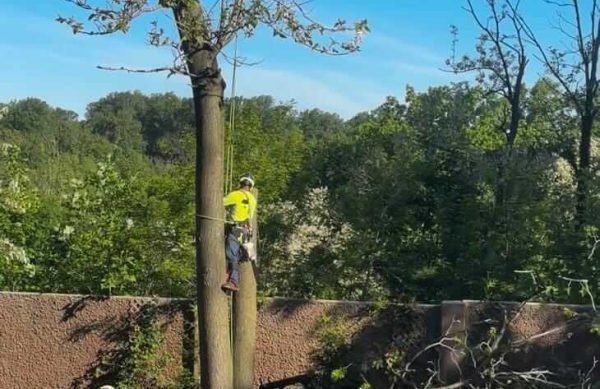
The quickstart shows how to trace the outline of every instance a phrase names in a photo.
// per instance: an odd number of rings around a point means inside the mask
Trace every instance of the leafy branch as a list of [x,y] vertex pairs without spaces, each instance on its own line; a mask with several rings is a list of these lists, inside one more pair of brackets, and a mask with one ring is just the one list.
[[[291,40],[318,53],[329,55],[344,55],[358,51],[364,35],[370,31],[366,20],[360,20],[353,23],[340,19],[329,25],[317,22],[306,7],[307,3],[294,0],[229,0],[215,1],[209,8],[194,0],[109,0],[102,6],[94,5],[94,0],[66,0],[87,14],[87,21],[72,17],[60,16],[55,20],[70,27],[74,34],[97,35],[105,35],[128,32],[133,22],[142,16],[157,13],[171,10],[176,18],[169,18],[175,25],[179,34],[178,38],[169,36],[165,27],[157,20],[152,21],[147,32],[147,42],[153,47],[168,47],[174,50],[174,64],[148,69],[133,69],[125,67],[100,66],[101,69],[145,73],[167,72],[169,75],[178,74],[197,76],[190,73],[188,62],[190,55],[206,49],[214,55],[223,54],[223,49],[237,36],[252,37],[260,24],[272,29],[273,36]],[[352,34],[348,39],[338,40],[333,36]]]

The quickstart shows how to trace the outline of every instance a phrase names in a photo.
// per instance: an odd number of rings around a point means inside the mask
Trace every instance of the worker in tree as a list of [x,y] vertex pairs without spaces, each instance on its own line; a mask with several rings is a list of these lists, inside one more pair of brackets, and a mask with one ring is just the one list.
[[251,174],[247,174],[239,179],[239,189],[227,194],[224,200],[224,204],[227,216],[225,247],[226,258],[228,262],[227,278],[225,282],[222,286],[223,290],[237,291],[239,283],[239,262],[244,259],[253,257],[246,248],[252,236],[251,221],[257,206],[257,201],[251,191],[254,186],[254,181]]

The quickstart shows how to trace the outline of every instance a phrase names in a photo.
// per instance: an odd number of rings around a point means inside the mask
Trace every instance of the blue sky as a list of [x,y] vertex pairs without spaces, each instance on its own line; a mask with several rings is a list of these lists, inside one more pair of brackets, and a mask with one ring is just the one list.
[[[347,56],[335,57],[318,55],[288,41],[274,38],[264,30],[251,39],[239,41],[239,54],[251,61],[260,61],[258,65],[241,68],[238,73],[237,91],[239,95],[250,96],[269,94],[281,101],[295,100],[299,109],[316,107],[338,113],[347,119],[360,111],[376,108],[388,94],[402,98],[407,84],[424,91],[428,86],[448,83],[462,78],[440,70],[450,53],[451,41],[449,24],[457,25],[460,30],[459,53],[469,52],[473,48],[477,31],[471,18],[462,8],[464,0],[314,0],[309,7],[317,19],[330,22],[339,17],[349,20],[367,18],[372,32],[365,37],[361,52]],[[144,36],[148,21],[140,21],[129,34],[110,37],[74,36],[68,28],[53,21],[59,15],[68,16],[77,14],[75,8],[63,0],[1,0],[0,8],[0,102],[33,96],[41,98],[52,104],[84,114],[87,104],[113,91],[138,90],[147,93],[172,91],[182,96],[190,96],[186,77],[166,78],[163,74],[142,75],[98,70],[95,65],[150,67],[168,64],[172,57],[169,52],[145,45]],[[542,0],[525,0],[523,11],[544,40],[555,37],[547,22],[554,17]],[[534,80],[539,74],[539,66],[534,65],[528,79]],[[221,62],[228,82],[232,71],[227,63]]]

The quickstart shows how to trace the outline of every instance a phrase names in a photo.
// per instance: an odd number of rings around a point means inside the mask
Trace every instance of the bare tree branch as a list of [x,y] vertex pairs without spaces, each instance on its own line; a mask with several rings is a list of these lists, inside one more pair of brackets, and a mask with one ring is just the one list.
[[[467,0],[467,5],[464,9],[469,13],[482,33],[476,47],[476,57],[464,56],[459,62],[455,58],[455,49],[453,48],[453,58],[445,62],[454,73],[476,72],[478,83],[484,84],[485,89],[500,94],[510,105],[510,119],[507,132],[505,127],[497,128],[505,136],[510,150],[518,134],[518,129],[521,118],[521,96],[523,88],[523,80],[526,68],[529,61],[526,53],[525,38],[522,27],[518,22],[518,8],[520,4],[519,0],[514,3],[510,0],[486,0],[489,12],[488,18],[484,21],[476,11],[472,0]],[[456,27],[452,31],[456,36]]]
[[[119,67],[114,67],[98,65],[96,66],[98,69],[112,71],[123,71],[129,73],[154,73],[169,72],[173,72],[174,67],[161,67],[145,69],[138,69],[128,68],[123,66]],[[184,71],[180,73],[185,74]]]
[[547,69],[561,85],[569,98],[574,104],[579,111],[582,111],[582,107],[577,95],[571,86],[563,76],[557,66],[555,66],[542,45],[537,38],[533,31],[523,17],[519,15],[519,22],[523,28],[523,30],[527,36],[530,43],[538,50],[538,55],[534,56],[547,67]]

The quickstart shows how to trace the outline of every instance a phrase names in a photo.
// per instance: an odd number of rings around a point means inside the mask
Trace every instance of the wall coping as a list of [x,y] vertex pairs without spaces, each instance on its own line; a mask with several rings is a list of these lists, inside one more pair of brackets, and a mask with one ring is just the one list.
[[[513,305],[524,304],[521,302],[516,301],[494,300],[473,300],[466,299],[462,300],[445,300],[441,301],[440,305],[449,304],[492,304]],[[525,305],[530,306],[536,306],[553,307],[558,308],[563,307],[584,308],[593,309],[593,306],[590,304],[583,304],[561,303],[539,302],[526,302]]]
[[[148,296],[126,295],[104,295],[92,294],[88,295],[84,294],[55,293],[35,292],[22,292],[0,291],[0,296],[6,295],[23,296],[61,297],[74,298],[84,298],[88,297],[108,300],[113,299],[137,299],[167,301],[193,301],[193,298]],[[264,297],[262,301],[275,302],[288,302],[328,304],[343,304],[365,306],[376,304],[378,302],[372,301],[338,300],[318,299],[289,298],[285,297],[275,296],[273,297]],[[436,307],[441,304],[411,304],[389,303],[392,305],[415,305],[423,307]]]
[[21,296],[44,297],[52,297],[73,298],[77,299],[86,298],[95,298],[103,300],[131,300],[135,299],[152,300],[156,300],[165,302],[170,301],[188,301],[193,300],[188,298],[179,298],[146,296],[124,295],[101,295],[91,294],[87,295],[81,294],[55,293],[33,292],[22,292],[0,291],[0,296]]
[[[102,295],[92,294],[88,295],[82,294],[57,293],[0,291],[0,296],[32,296],[74,298],[78,299],[87,297],[110,300],[131,299],[156,300],[164,302],[173,301],[193,301],[193,298],[149,296],[123,295]],[[376,301],[335,300],[323,299],[313,299],[289,298],[278,296],[266,297],[262,299],[269,302],[293,302],[313,304],[330,304],[332,305],[339,304],[365,306],[377,304]],[[397,303],[391,302],[390,305],[405,306],[415,305],[420,307],[431,308],[452,304],[488,304],[492,303],[507,305],[511,305],[522,304],[522,302],[515,301],[495,300],[477,300],[464,299],[460,300],[443,300],[439,303],[435,304],[429,303]],[[594,307],[589,304],[584,305],[580,304],[562,303],[531,302],[524,303],[529,306],[562,307],[568,307],[592,309]]]

